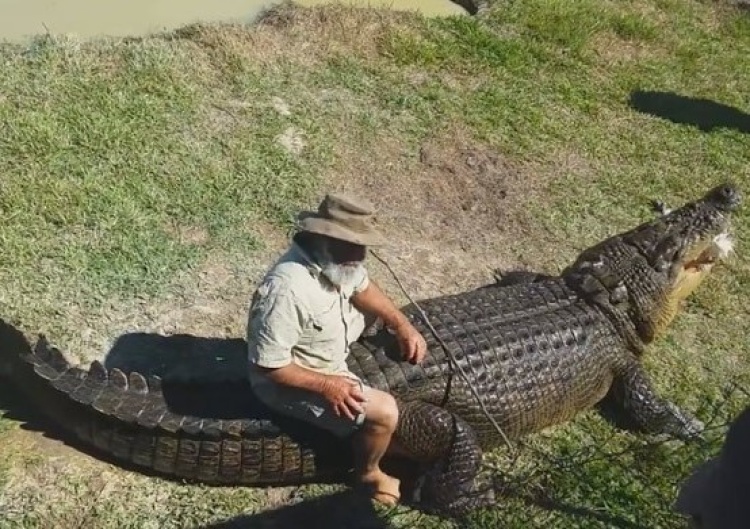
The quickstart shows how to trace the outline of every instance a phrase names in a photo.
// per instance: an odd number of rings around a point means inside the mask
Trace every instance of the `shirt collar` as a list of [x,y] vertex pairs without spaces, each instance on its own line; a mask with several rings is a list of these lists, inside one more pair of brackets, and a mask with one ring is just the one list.
[[341,288],[334,285],[322,274],[322,269],[306,251],[300,246],[296,242],[292,242],[291,249],[293,259],[305,265],[312,277],[325,284],[325,286],[333,289],[345,298],[347,298],[351,296],[353,292],[344,292]]
[[291,249],[292,257],[306,266],[311,275],[316,278],[320,277],[322,273],[322,269],[302,247],[295,242],[292,242]]

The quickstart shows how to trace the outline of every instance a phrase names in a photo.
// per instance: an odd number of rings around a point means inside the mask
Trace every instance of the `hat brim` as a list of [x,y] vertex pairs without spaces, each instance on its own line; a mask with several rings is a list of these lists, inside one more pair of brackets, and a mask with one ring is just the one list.
[[385,237],[378,231],[371,228],[366,232],[355,231],[347,228],[339,224],[318,216],[314,213],[303,213],[298,217],[297,224],[299,230],[323,235],[340,240],[364,246],[380,246],[386,243]]

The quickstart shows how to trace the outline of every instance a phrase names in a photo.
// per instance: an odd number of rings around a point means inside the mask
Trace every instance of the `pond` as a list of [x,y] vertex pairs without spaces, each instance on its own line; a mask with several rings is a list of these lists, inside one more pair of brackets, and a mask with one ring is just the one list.
[[[172,29],[194,22],[251,22],[262,10],[273,6],[274,0],[64,0],[0,0],[0,40],[20,42],[33,35],[49,32],[55,34],[73,34],[83,38],[102,36],[131,36]],[[344,4],[366,7],[385,7],[401,10],[418,10],[426,15],[439,16],[466,13],[461,7],[449,0],[340,0]],[[332,0],[297,0],[297,4],[309,6],[328,3]]]

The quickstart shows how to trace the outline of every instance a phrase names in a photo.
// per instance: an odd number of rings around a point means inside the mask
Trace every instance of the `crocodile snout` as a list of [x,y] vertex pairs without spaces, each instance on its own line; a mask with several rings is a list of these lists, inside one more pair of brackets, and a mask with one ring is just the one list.
[[736,209],[742,201],[742,196],[739,189],[735,185],[729,184],[723,184],[711,190],[706,198],[707,201],[712,203],[719,209],[726,211],[730,211]]

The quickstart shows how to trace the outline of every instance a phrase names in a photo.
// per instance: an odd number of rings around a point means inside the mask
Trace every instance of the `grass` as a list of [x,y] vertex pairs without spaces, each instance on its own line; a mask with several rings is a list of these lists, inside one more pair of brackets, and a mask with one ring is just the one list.
[[[659,197],[675,205],[726,179],[750,189],[750,136],[747,132],[750,41],[750,18],[721,3],[687,0],[580,1],[536,0],[503,2],[480,19],[457,17],[437,19],[331,7],[304,10],[285,6],[257,27],[191,26],[170,34],[130,40],[81,42],[61,37],[40,37],[29,44],[0,47],[4,74],[0,79],[0,241],[0,314],[48,334],[90,360],[112,330],[109,318],[145,307],[161,307],[209,261],[268,262],[267,233],[283,236],[296,209],[312,205],[327,187],[352,187],[380,199],[386,213],[393,213],[408,189],[377,184],[404,167],[403,187],[419,173],[417,150],[434,131],[461,129],[477,144],[519,167],[529,187],[516,189],[520,205],[497,204],[534,222],[523,234],[516,222],[494,227],[489,236],[509,236],[508,259],[556,271],[584,247],[649,217],[648,201]],[[742,243],[750,234],[746,208],[737,215],[738,256],[713,276],[645,360],[659,390],[710,424],[705,443],[661,443],[613,430],[593,413],[528,439],[515,466],[503,450],[487,458],[505,477],[508,493],[495,510],[475,514],[471,527],[680,527],[680,519],[670,512],[677,486],[696,463],[718,452],[725,425],[744,405],[750,385],[747,345],[750,272]],[[275,507],[267,491],[182,486],[126,473],[94,462],[72,466],[66,456],[26,460],[10,447],[24,438],[10,419],[0,419],[0,475],[1,527],[207,527],[234,518],[250,528],[266,522],[251,515]],[[739,109],[734,121],[708,131],[637,110],[630,100],[637,90],[708,99]],[[378,513],[393,527],[446,525],[418,513]],[[327,487],[302,488],[303,498],[323,497],[321,507],[305,516],[325,520]],[[429,197],[436,215],[453,204],[437,192]],[[99,342],[80,339],[82,325],[93,330]],[[689,112],[700,113],[702,103],[682,99]],[[359,170],[371,173],[369,188],[358,179]],[[248,278],[233,279],[249,295]],[[244,306],[232,306],[241,320]]]

